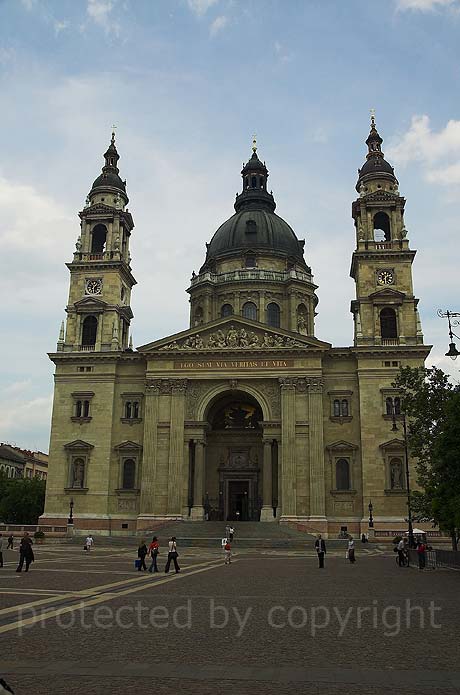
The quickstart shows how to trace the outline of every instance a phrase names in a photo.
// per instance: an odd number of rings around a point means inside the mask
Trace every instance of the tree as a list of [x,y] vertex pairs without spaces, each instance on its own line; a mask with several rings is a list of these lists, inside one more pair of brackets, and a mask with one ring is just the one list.
[[21,479],[10,479],[5,486],[0,483],[0,518],[4,523],[23,524],[36,524],[40,515],[43,513],[45,496],[45,481],[36,478],[30,479]]
[[420,521],[431,521],[451,534],[454,549],[456,549],[456,531],[460,525],[460,389],[449,382],[448,377],[443,371],[435,367],[430,369],[405,367],[401,369],[393,386],[400,390],[402,398],[404,411],[407,417],[408,433],[408,444],[411,454],[417,461],[417,482],[421,490],[412,492],[411,499],[414,515]]

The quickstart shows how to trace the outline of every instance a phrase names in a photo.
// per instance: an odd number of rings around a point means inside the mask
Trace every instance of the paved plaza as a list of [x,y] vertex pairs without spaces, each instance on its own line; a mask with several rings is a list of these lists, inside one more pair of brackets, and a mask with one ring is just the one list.
[[[382,695],[394,690],[406,695],[429,691],[447,695],[460,692],[460,669],[458,665],[460,573],[448,570],[424,571],[397,568],[393,553],[359,547],[355,566],[350,564],[339,549],[327,554],[325,570],[318,570],[316,555],[307,545],[304,552],[238,550],[236,546],[232,564],[225,567],[220,549],[180,549],[181,574],[149,574],[134,571],[136,544],[103,545],[96,539],[96,548],[87,555],[80,544],[35,546],[36,560],[28,574],[14,572],[18,553],[7,551],[0,575],[0,673],[18,695],[159,693],[226,694],[252,693],[261,694],[308,693]],[[163,549],[160,566],[163,570],[165,557]]]

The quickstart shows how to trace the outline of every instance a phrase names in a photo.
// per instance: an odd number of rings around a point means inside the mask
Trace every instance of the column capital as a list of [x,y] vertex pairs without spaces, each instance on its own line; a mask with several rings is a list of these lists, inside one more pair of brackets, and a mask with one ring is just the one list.
[[281,390],[295,390],[297,382],[297,378],[295,377],[282,377],[278,379],[280,386]]
[[271,447],[273,442],[273,438],[263,438],[263,445],[265,446],[269,446]]
[[195,444],[196,445],[205,447],[206,443],[204,440],[200,439],[195,439],[193,440]]
[[324,385],[324,379],[320,377],[307,377],[305,380],[308,387],[310,393],[322,393]]
[[179,379],[171,379],[169,380],[171,387],[172,393],[185,393],[185,392],[187,388],[187,379],[181,379],[177,378]]

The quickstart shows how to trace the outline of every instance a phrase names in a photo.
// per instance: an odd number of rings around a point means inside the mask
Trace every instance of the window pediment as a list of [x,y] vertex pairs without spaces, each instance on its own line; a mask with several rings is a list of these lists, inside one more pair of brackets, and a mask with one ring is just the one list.
[[127,440],[114,447],[115,451],[121,453],[134,452],[139,452],[142,450],[142,446],[134,441]]
[[71,451],[87,451],[91,450],[95,447],[91,444],[82,440],[75,440],[75,441],[68,443],[64,445],[64,449]]
[[384,451],[392,451],[392,450],[401,452],[400,451],[404,448],[404,441],[396,438],[383,443],[378,447]]
[[344,440],[339,440],[325,447],[331,453],[335,452],[346,451],[356,451],[358,448],[358,446]]

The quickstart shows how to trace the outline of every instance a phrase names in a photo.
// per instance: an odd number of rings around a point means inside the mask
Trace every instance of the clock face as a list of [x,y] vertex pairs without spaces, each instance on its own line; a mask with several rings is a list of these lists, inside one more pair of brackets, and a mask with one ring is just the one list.
[[86,294],[91,295],[100,295],[102,292],[102,279],[98,278],[99,279],[86,279]]
[[382,270],[378,272],[377,276],[377,280],[378,284],[383,285],[389,285],[394,283],[394,275],[393,271],[389,270]]

